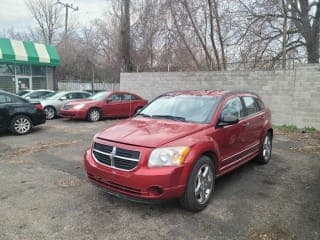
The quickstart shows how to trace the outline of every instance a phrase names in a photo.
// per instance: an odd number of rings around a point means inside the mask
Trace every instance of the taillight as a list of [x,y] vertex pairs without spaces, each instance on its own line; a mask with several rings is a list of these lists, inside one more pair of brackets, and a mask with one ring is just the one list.
[[34,106],[39,110],[43,110],[43,107],[41,103],[39,103]]

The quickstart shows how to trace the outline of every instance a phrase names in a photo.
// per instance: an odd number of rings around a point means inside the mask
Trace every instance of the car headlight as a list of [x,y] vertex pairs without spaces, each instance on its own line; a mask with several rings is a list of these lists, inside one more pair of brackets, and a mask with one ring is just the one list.
[[84,104],[80,104],[73,106],[73,109],[78,110],[80,110],[83,106],[84,108]]
[[164,148],[158,148],[152,151],[151,155],[150,155],[148,163],[148,167],[152,167],[171,166],[177,166],[183,164],[187,155],[190,151],[190,147],[168,147]]

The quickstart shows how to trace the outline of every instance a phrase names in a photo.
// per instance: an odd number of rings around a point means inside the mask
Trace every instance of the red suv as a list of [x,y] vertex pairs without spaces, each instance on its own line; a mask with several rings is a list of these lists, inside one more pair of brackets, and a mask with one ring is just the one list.
[[193,211],[199,211],[206,207],[214,190],[215,179],[236,168],[254,158],[260,163],[265,164],[269,161],[271,156],[273,131],[271,124],[271,114],[269,109],[265,107],[261,99],[256,94],[247,92],[207,91],[180,91],[165,94],[155,99],[134,117],[107,129],[94,136],[92,145],[85,153],[84,160],[88,178],[95,184],[104,188],[111,194],[143,202],[179,198],[182,206]]

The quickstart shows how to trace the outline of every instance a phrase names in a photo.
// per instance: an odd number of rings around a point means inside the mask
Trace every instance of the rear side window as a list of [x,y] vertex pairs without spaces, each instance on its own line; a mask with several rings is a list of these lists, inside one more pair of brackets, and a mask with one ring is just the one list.
[[251,97],[247,96],[249,97],[243,97],[244,102],[246,109],[246,116],[251,115],[260,111],[260,108],[255,99],[256,98]]
[[239,97],[235,97],[227,101],[223,108],[222,112],[221,113],[221,120],[224,116],[228,115],[232,115],[238,117],[236,118],[240,118],[244,116],[244,113],[241,101]]
[[2,94],[0,94],[0,104],[2,104],[11,103],[12,101],[12,100],[9,96]]
[[129,94],[123,94],[123,99],[122,100],[124,101],[137,100],[137,97],[133,95]]
[[261,99],[256,99],[258,105],[260,109],[261,110],[265,108],[264,104]]

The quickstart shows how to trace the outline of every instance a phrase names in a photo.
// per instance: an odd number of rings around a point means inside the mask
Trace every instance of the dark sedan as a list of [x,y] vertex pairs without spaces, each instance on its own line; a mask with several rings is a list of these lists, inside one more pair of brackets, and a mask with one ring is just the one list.
[[3,131],[10,130],[13,134],[20,135],[28,134],[31,130],[33,126],[39,125],[45,123],[46,119],[46,116],[43,110],[42,105],[38,102],[33,103],[16,95],[0,90],[0,130]]

